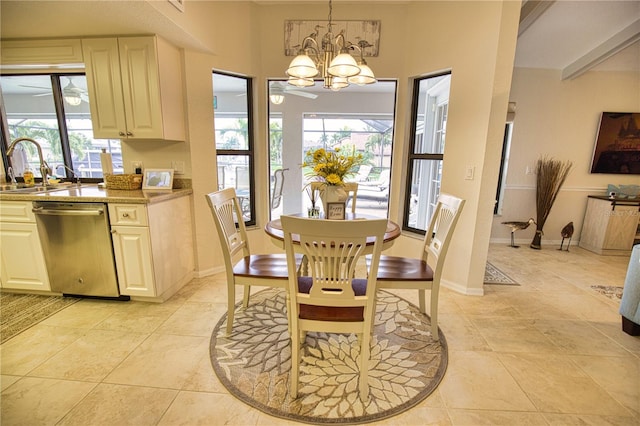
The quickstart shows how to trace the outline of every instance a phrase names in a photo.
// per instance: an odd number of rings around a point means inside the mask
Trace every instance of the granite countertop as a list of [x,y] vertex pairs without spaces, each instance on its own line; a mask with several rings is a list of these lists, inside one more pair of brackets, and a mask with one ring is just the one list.
[[118,190],[102,188],[97,185],[86,184],[79,187],[74,185],[54,191],[34,193],[6,192],[0,192],[0,201],[55,201],[78,202],[99,202],[120,203],[143,204],[151,204],[164,201],[170,199],[192,194],[193,190],[189,188],[183,189],[161,190]]

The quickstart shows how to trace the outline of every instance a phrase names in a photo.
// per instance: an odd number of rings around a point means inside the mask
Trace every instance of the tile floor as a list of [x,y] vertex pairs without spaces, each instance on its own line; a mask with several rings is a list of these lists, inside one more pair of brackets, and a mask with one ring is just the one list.
[[[522,286],[487,286],[485,297],[462,296],[445,288],[441,293],[441,326],[449,345],[449,365],[443,382],[430,397],[414,409],[378,424],[393,425],[640,425],[640,337],[630,337],[621,331],[618,303],[590,289],[590,285],[623,285],[628,261],[626,257],[602,257],[574,247],[563,253],[550,246],[537,251],[524,247],[517,249],[492,244],[488,259]],[[208,351],[210,335],[219,317],[225,312],[225,286],[222,274],[193,281],[165,304],[82,300],[1,345],[1,425],[16,425],[274,425],[293,424],[252,409],[227,393],[211,369]],[[402,295],[415,303],[416,294],[410,293]]]

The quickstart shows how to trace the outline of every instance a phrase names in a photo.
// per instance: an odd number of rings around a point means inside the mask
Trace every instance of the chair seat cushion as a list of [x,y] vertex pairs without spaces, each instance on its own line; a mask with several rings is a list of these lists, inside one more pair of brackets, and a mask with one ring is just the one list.
[[[275,278],[288,279],[288,268],[286,255],[282,254],[260,254],[256,255],[252,255],[243,258],[234,265],[233,271],[234,275],[241,276]],[[296,261],[299,265],[302,260],[302,256],[296,256]]]
[[433,281],[433,270],[426,262],[421,259],[400,257],[396,256],[381,256],[378,268],[377,278],[380,282],[385,280],[394,281]]
[[[299,318],[302,319],[324,321],[349,322],[356,322],[364,320],[364,307],[337,307],[310,305],[300,304],[299,311]],[[367,279],[352,279],[352,287],[356,296],[362,296],[366,294]],[[298,288],[300,293],[309,293],[313,283],[312,278],[307,276],[298,277]]]

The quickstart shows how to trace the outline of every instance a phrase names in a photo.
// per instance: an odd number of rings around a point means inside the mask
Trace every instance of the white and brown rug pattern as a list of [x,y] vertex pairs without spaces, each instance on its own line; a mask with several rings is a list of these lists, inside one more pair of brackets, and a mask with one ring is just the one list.
[[512,279],[499,269],[491,263],[487,262],[486,264],[484,280],[484,284],[495,285],[520,285]]
[[406,301],[387,292],[379,291],[372,346],[369,377],[370,397],[368,401],[361,401],[357,393],[359,349],[355,335],[312,333],[307,335],[300,372],[299,398],[293,399],[289,396],[290,347],[284,290],[268,289],[253,295],[246,311],[237,306],[232,336],[225,337],[226,313],[220,320],[213,331],[210,348],[211,361],[216,374],[229,392],[251,406],[273,416],[313,424],[356,424],[387,418],[407,410],[426,398],[438,386],[444,375],[448,362],[446,341],[441,331],[439,342],[431,339],[429,317],[420,313],[418,308]]

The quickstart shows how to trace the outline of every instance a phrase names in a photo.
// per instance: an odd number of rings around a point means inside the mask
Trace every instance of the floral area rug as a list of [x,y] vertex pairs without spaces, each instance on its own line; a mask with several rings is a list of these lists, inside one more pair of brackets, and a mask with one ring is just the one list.
[[495,285],[519,285],[519,284],[493,265],[491,263],[487,262],[485,270],[484,284]]
[[613,286],[592,285],[591,288],[599,293],[604,295],[609,298],[615,300],[621,300],[623,291],[623,287]]
[[0,293],[0,343],[3,343],[13,337],[59,311],[79,301],[81,299],[56,296],[46,296],[23,294]]
[[289,374],[291,366],[291,357],[284,289],[268,289],[251,296],[249,307],[245,310],[237,306],[232,336],[225,337],[226,313],[220,320],[213,331],[210,347],[211,361],[216,374],[231,394],[253,407],[270,415],[290,420],[315,424],[352,424],[369,422],[394,416],[416,405],[434,391],[443,378],[448,362],[446,341],[441,330],[439,342],[431,339],[429,317],[419,312],[418,308],[406,301],[387,292],[379,291],[371,353],[369,377],[370,395],[368,401],[361,401],[358,395],[358,365],[359,347],[355,335],[309,333],[303,347],[298,398],[293,400],[289,393]]

